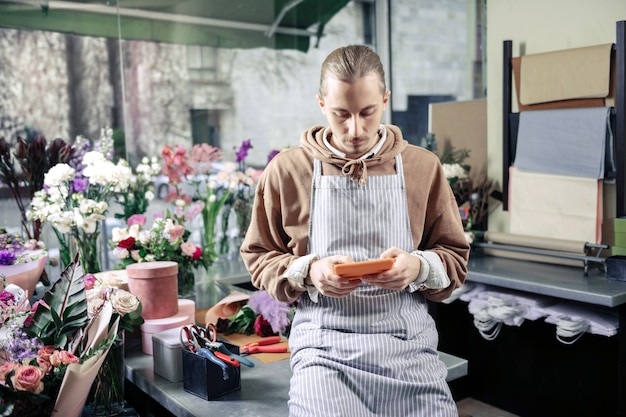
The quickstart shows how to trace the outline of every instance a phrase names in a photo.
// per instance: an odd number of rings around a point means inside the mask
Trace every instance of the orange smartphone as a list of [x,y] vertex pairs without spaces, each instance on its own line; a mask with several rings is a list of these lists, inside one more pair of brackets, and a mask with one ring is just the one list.
[[342,277],[350,279],[357,279],[365,275],[376,274],[388,270],[393,266],[394,260],[393,258],[387,258],[383,259],[379,259],[357,262],[338,264],[334,264],[334,270],[336,274]]

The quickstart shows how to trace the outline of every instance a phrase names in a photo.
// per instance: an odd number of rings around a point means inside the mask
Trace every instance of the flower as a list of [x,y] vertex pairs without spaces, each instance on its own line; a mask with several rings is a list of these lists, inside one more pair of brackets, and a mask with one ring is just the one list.
[[[27,218],[50,224],[59,242],[62,263],[65,267],[72,261],[71,253],[76,251],[80,254],[83,267],[87,272],[100,272],[98,247],[99,237],[99,223],[104,219],[109,207],[109,200],[116,194],[126,192],[130,186],[132,171],[125,162],[115,164],[107,158],[105,153],[94,150],[86,151],[84,146],[79,149],[83,152],[81,161],[73,159],[68,163],[60,163],[53,166],[44,176],[44,187],[35,193],[30,208],[27,212]],[[102,143],[109,139],[107,131],[103,131],[103,135],[98,148],[108,149],[107,145]]]
[[[127,220],[134,216],[141,215],[146,212],[149,204],[154,199],[155,191],[152,182],[152,178],[160,173],[161,169],[161,165],[156,157],[149,158],[145,156],[135,169],[135,171],[132,175],[130,180],[129,187],[125,190],[114,194],[114,199],[122,208],[122,213],[115,213],[115,218]],[[119,163],[126,166],[132,170],[126,160],[120,159]]]
[[85,282],[89,284],[86,294],[88,305],[89,316],[91,317],[97,313],[103,303],[109,301],[113,309],[113,314],[111,320],[115,320],[119,317],[119,329],[124,330],[133,331],[135,327],[143,324],[144,320],[141,315],[142,307],[140,300],[134,295],[122,287],[122,282],[109,277],[106,272],[103,276],[97,277],[93,274],[86,274],[84,278]]
[[53,166],[70,160],[73,151],[70,145],[58,137],[49,144],[44,136],[38,134],[27,138],[18,137],[16,145],[11,153],[11,147],[4,137],[0,137],[0,181],[8,187],[15,202],[20,212],[22,228],[28,239],[40,240],[41,225],[38,219],[31,220],[27,218],[27,202],[33,199],[35,192],[43,187],[45,173]]
[[284,334],[288,334],[298,301],[291,303],[282,302],[272,298],[265,290],[261,290],[252,293],[246,304],[234,315],[228,319],[218,319],[217,327],[218,331],[226,334],[235,333],[241,333],[249,335],[254,333],[262,337],[275,335],[280,333]]
[[120,261],[116,268],[124,269],[128,264],[153,261],[173,261],[179,264],[179,292],[184,293],[189,287],[193,275],[190,271],[194,268],[208,268],[214,260],[214,255],[210,252],[204,250],[189,240],[191,233],[182,224],[181,218],[168,212],[165,218],[157,218],[149,228],[144,228],[142,224],[136,223],[125,228],[116,227],[112,229],[112,236],[109,242],[114,254]]
[[[2,322],[0,329],[0,352],[4,362],[0,366],[0,415],[41,416],[51,415],[53,408],[60,415],[67,415],[69,409],[75,409],[76,402],[86,402],[87,392],[77,386],[91,383],[88,377],[79,381],[70,382],[78,372],[84,376],[95,375],[110,346],[114,342],[118,324],[117,319],[112,319],[110,303],[104,304],[91,318],[87,314],[85,285],[80,264],[76,262],[69,265],[58,279],[30,310],[27,300],[10,284],[0,295],[0,315]],[[110,324],[103,329],[98,323],[102,320]],[[86,332],[86,328],[93,328],[95,332]]]

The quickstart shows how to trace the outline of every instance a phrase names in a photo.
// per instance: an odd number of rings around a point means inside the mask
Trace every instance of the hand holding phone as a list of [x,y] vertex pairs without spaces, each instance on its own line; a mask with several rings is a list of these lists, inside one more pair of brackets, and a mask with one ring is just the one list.
[[386,271],[392,267],[394,262],[394,258],[387,258],[383,259],[378,259],[358,262],[354,262],[334,265],[334,270],[336,274],[342,277],[350,279],[358,279],[366,275],[371,275]]

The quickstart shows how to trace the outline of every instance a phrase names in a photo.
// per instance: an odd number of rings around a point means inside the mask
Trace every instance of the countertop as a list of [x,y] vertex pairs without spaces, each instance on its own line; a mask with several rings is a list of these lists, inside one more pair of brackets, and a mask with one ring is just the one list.
[[574,301],[609,307],[617,307],[626,303],[626,282],[608,280],[605,272],[590,268],[588,276],[584,276],[583,268],[571,267],[492,256],[471,254],[468,266],[467,281],[486,284]]
[[[171,382],[153,373],[153,357],[142,353],[139,349],[127,350],[125,361],[126,369],[126,378],[140,389],[158,402],[165,408],[178,417],[191,417],[211,415],[259,417],[273,417],[288,416],[288,394],[291,372],[288,359],[266,364],[252,357],[255,364],[254,368],[241,367],[241,389],[230,393],[211,401],[207,401],[183,390],[183,382]],[[468,365],[466,360],[444,353],[440,353],[440,357],[447,366],[448,370],[448,382],[467,375]]]

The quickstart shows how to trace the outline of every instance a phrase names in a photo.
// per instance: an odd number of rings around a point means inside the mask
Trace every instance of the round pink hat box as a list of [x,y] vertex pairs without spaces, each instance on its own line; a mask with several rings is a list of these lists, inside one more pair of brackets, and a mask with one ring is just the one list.
[[147,320],[150,319],[158,319],[173,316],[178,313],[178,263],[170,261],[156,261],[152,262],[147,262],[131,264],[126,267],[129,289],[131,293],[138,297],[142,304],[142,317]]

